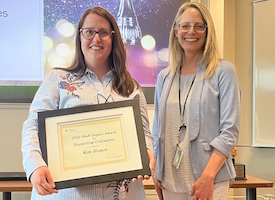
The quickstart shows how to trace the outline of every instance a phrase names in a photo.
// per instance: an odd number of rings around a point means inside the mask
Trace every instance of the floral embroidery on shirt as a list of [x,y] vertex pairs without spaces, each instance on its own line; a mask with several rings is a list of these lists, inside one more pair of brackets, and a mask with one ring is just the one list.
[[73,74],[69,73],[68,72],[65,76],[61,76],[59,77],[63,80],[61,82],[60,80],[59,87],[60,89],[64,89],[66,90],[66,94],[70,94],[78,98],[79,98],[79,95],[76,95],[74,92],[78,89],[82,89],[81,86],[86,82],[84,81],[76,81],[74,80],[75,76]]
[[128,191],[129,193],[129,185],[131,181],[130,179],[126,179],[124,180],[116,181],[116,183],[112,183],[107,187],[114,187],[114,200],[119,200],[119,196],[121,195],[124,196]]

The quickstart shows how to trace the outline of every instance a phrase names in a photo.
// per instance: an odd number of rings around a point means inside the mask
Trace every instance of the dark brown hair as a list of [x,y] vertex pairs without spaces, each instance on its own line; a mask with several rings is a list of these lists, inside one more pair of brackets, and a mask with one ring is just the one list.
[[94,7],[85,11],[80,20],[77,27],[76,34],[75,48],[76,50],[74,59],[70,67],[65,70],[82,74],[86,71],[86,66],[84,56],[81,48],[80,31],[83,25],[85,19],[87,15],[91,14],[95,14],[104,18],[111,24],[111,28],[114,32],[112,39],[112,50],[109,58],[109,62],[114,71],[114,75],[112,85],[113,90],[119,94],[123,96],[127,97],[133,92],[135,87],[140,87],[138,83],[132,78],[126,66],[126,50],[124,45],[122,39],[117,23],[113,15],[103,8],[99,7]]

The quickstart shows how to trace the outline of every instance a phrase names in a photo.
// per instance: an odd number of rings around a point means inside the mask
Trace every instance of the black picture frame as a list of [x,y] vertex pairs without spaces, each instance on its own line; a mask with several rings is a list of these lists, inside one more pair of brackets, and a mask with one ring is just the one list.
[[[48,165],[54,180],[57,189],[67,188],[100,183],[120,180],[133,178],[139,175],[151,175],[149,167],[149,160],[146,146],[138,98],[131,100],[94,105],[85,106],[63,109],[39,112],[38,114],[39,132],[39,140],[43,158]],[[71,168],[63,173],[66,178],[58,177],[58,180],[55,179],[55,173],[52,173],[57,167],[53,167],[49,162],[54,163],[52,162],[57,156],[64,158],[66,154],[59,152],[58,153],[53,149],[58,149],[53,141],[57,141],[55,137],[50,138],[53,134],[48,131],[53,129],[49,128],[51,123],[53,127],[58,129],[55,125],[59,125],[63,123],[70,125],[79,120],[93,121],[95,120],[95,116],[101,119],[101,120],[121,112],[121,120],[126,131],[120,131],[130,141],[129,143],[125,142],[125,149],[127,149],[127,154],[130,158],[125,162],[118,163],[117,166],[126,166],[126,170],[111,173],[107,172],[90,175],[86,175],[86,171],[91,172],[103,167],[100,165],[92,165],[85,168]],[[134,169],[130,167],[136,160],[140,163],[141,167]],[[132,131],[127,131],[129,127],[129,130],[136,130],[136,134],[137,142],[133,143],[134,140],[130,138],[134,138]],[[74,156],[70,154],[70,159],[75,160]],[[109,165],[107,164],[102,166],[109,169]],[[133,118],[128,121],[129,116],[133,116]],[[135,124],[135,127],[130,127],[130,124]],[[131,158],[132,155],[140,155],[140,157],[136,156]],[[113,143],[107,145],[108,147],[115,144]],[[78,175],[75,177],[76,174],[85,174],[83,175]],[[62,134],[67,133],[67,129]],[[112,163],[112,168],[116,167]],[[69,142],[61,145],[70,144]],[[132,147],[137,145],[139,148]],[[89,115],[88,119],[85,118]],[[57,165],[62,168],[58,163]],[[106,113],[110,113],[107,116]],[[103,126],[97,126],[101,128]],[[117,145],[116,148],[120,148]],[[110,169],[111,172],[114,169]]]

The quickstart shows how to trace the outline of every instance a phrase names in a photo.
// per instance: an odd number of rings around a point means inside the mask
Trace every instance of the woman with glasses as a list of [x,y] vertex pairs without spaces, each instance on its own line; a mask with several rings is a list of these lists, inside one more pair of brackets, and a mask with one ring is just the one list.
[[153,145],[153,138],[149,130],[149,123],[147,114],[146,101],[140,86],[130,75],[126,67],[126,52],[118,26],[114,18],[109,12],[97,6],[86,11],[81,18],[78,25],[76,35],[76,53],[72,65],[66,69],[53,69],[42,83],[36,94],[30,107],[29,117],[24,124],[23,131],[22,151],[23,153],[23,164],[29,181],[33,184],[32,199],[63,200],[118,200],[127,199],[144,200],[146,199],[143,185],[141,181],[145,178],[148,179],[149,175],[139,176],[131,180],[124,180],[98,184],[56,190],[54,184],[51,173],[42,157],[38,136],[38,120],[37,113],[46,110],[51,110],[112,102],[138,98],[140,106],[144,132],[151,166],[154,166]]
[[219,55],[213,21],[209,12],[206,7],[199,3],[192,2],[181,5],[176,15],[171,29],[169,49],[169,67],[161,71],[158,76],[155,95],[155,111],[153,127],[154,145],[154,154],[156,158],[156,163],[154,181],[156,190],[160,199],[170,200],[175,199],[198,199],[217,200],[226,199],[230,184],[234,181],[235,173],[231,153],[237,143],[239,135],[240,111],[240,90],[234,66],[229,62],[221,59]]

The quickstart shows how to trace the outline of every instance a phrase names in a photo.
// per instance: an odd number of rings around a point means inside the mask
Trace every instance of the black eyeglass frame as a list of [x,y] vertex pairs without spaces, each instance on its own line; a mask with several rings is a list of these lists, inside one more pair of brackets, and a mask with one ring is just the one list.
[[[105,41],[106,41],[112,38],[113,36],[114,33],[115,35],[115,31],[107,29],[102,29],[98,31],[95,30],[91,28],[87,27],[88,28],[82,28],[79,30],[82,35],[85,39],[90,40],[94,39],[94,38],[97,33],[101,39]],[[93,37],[89,39],[85,37],[84,32],[83,34],[83,30],[87,29],[85,30],[89,29],[93,31],[94,31],[94,33]],[[108,31],[110,34],[108,39],[103,39],[100,34],[101,31]]]

